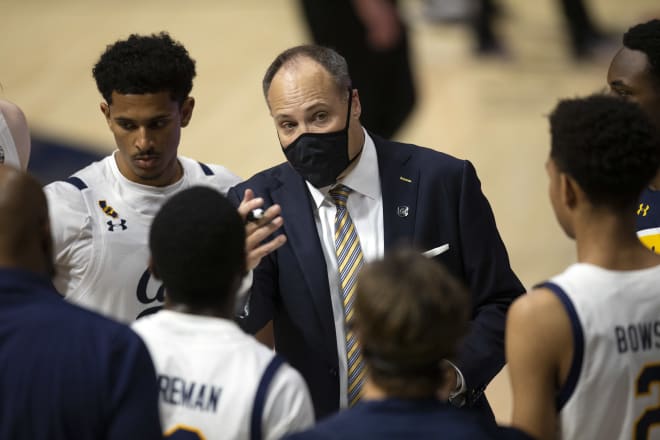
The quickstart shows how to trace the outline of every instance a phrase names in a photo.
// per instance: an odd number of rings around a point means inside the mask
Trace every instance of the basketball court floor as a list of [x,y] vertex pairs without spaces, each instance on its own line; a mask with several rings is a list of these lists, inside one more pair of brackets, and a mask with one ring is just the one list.
[[[35,166],[50,179],[67,177],[66,154],[48,148],[61,145],[88,154],[82,161],[113,151],[114,142],[99,109],[100,99],[90,69],[107,44],[131,34],[167,31],[186,46],[197,63],[198,73],[192,93],[197,102],[190,126],[183,131],[180,153],[207,162],[223,164],[244,178],[284,160],[261,92],[260,79],[271,60],[283,49],[308,41],[295,0],[196,0],[185,2],[170,0],[116,0],[112,2],[72,0],[1,0],[2,36],[0,40],[0,97],[18,103],[26,112],[35,140]],[[501,0],[505,10],[499,29],[512,55],[506,60],[473,58],[468,30],[460,26],[432,25],[421,18],[421,0],[402,1],[411,32],[419,98],[417,109],[396,139],[437,149],[473,162],[493,208],[500,232],[508,248],[513,268],[528,288],[561,270],[575,260],[573,245],[556,224],[548,199],[544,164],[549,148],[547,117],[558,99],[604,90],[608,61],[575,63],[569,54],[564,25],[556,0]],[[657,0],[586,0],[598,22],[618,36],[631,25],[660,15]],[[510,393],[506,371],[502,372],[487,390],[499,421],[510,419]]]

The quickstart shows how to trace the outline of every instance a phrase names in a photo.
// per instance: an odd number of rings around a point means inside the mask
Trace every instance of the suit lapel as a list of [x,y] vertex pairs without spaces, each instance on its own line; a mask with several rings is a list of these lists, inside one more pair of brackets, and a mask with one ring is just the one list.
[[399,244],[412,244],[417,212],[417,198],[420,173],[419,169],[411,164],[412,151],[408,145],[390,142],[372,135],[376,147],[379,169],[383,202],[384,242],[385,251]]
[[334,329],[334,321],[329,289],[327,269],[311,206],[310,196],[304,181],[288,164],[284,164],[280,177],[282,185],[272,191],[273,202],[280,204],[284,219],[284,232],[295,255],[309,293],[317,313],[319,329],[323,334],[323,340],[332,342],[329,353],[335,353],[334,360],[336,363],[336,349]]

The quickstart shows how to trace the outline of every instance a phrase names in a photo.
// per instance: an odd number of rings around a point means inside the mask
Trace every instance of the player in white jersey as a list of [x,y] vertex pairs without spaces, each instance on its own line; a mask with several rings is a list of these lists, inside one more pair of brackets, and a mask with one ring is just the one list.
[[15,104],[5,100],[0,99],[0,163],[10,165],[23,170],[27,169],[31,148],[29,132],[25,116],[20,108]]
[[285,434],[305,429],[314,423],[314,415],[310,397],[305,383],[300,374],[282,361],[280,357],[241,330],[233,320],[235,295],[245,270],[244,226],[241,218],[228,200],[213,189],[196,187],[178,193],[166,202],[153,221],[149,241],[153,274],[164,281],[167,292],[165,310],[135,322],[132,327],[144,340],[154,360],[158,377],[161,418],[166,437],[194,439],[278,439]]
[[535,287],[530,293],[519,298],[510,309],[507,322],[506,349],[514,399],[512,424],[539,439],[637,439],[660,438],[660,386],[660,297],[657,285],[660,278],[660,257],[643,246],[636,236],[635,207],[640,193],[660,167],[660,140],[652,124],[637,104],[612,97],[592,96],[587,98],[561,101],[550,116],[552,141],[550,155],[546,165],[550,180],[549,194],[558,222],[568,236],[576,241],[578,262],[556,277]]
[[155,187],[134,182],[124,177],[117,166],[114,154],[79,171],[65,181],[55,182],[47,187],[50,204],[50,213],[57,224],[53,231],[57,244],[58,275],[54,281],[56,288],[72,301],[124,322],[129,322],[160,309],[165,299],[162,284],[151,278],[148,268],[148,233],[153,218],[165,201],[174,194],[193,185],[206,185],[224,192],[239,179],[223,167],[203,164],[182,156],[177,157],[184,174],[175,183],[161,187]]
[[[65,181],[55,182],[46,187],[55,244],[57,272],[55,285],[66,298],[124,322],[129,322],[161,308],[165,297],[162,285],[151,278],[148,269],[147,233],[153,217],[165,200],[175,193],[193,185],[209,185],[224,193],[240,179],[223,167],[198,163],[177,154],[182,127],[187,126],[191,118],[195,101],[189,94],[195,74],[195,63],[181,44],[172,40],[167,33],[146,36],[134,35],[108,46],[92,70],[97,86],[104,99],[100,108],[115,138],[118,150],[104,159],[81,170]],[[249,257],[257,263],[260,256],[277,246],[275,239],[265,247],[255,245],[263,237],[258,230],[251,243],[246,244],[251,251]],[[246,201],[241,209],[247,209],[259,204],[259,199]],[[264,228],[268,234],[282,223],[272,222]],[[269,219],[276,215],[278,207],[270,207]]]

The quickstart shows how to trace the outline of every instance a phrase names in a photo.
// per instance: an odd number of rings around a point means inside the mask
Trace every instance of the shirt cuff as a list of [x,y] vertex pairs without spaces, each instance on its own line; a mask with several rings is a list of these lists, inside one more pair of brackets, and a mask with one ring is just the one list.
[[445,361],[454,369],[456,373],[457,383],[455,388],[450,392],[449,396],[449,400],[453,405],[458,406],[462,406],[465,402],[465,394],[467,390],[466,382],[465,382],[463,374],[460,370],[455,364],[448,360]]
[[249,305],[250,293],[253,281],[253,272],[251,269],[243,278],[240,286],[236,294],[236,306],[235,310],[239,318],[243,318],[248,316],[249,312]]

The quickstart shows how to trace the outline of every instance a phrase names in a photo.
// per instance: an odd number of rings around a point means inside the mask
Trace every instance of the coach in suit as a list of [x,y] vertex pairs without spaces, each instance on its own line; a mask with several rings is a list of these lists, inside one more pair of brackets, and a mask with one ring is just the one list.
[[360,124],[361,107],[358,91],[351,88],[346,61],[333,50],[317,46],[298,46],[280,54],[265,73],[263,88],[287,162],[264,171],[231,189],[228,197],[245,205],[252,195],[263,198],[265,206],[280,206],[284,225],[277,234],[286,234],[287,242],[275,252],[263,258],[254,271],[250,296],[238,320],[244,329],[254,333],[273,320],[276,350],[301,372],[310,387],[317,419],[357,402],[364,377],[360,350],[354,341],[350,324],[354,279],[363,261],[379,259],[390,248],[402,242],[424,250],[447,250],[435,257],[471,289],[473,313],[470,329],[455,362],[453,403],[489,409],[482,391],[504,364],[503,339],[505,315],[510,304],[524,289],[510,267],[507,253],[498,233],[491,210],[472,165],[442,153],[409,144],[391,142],[370,134]]

